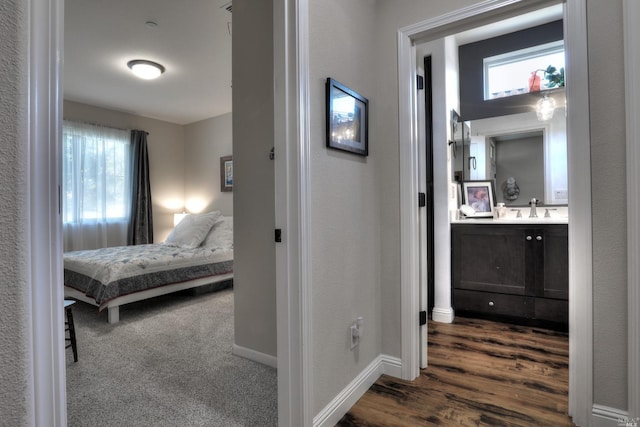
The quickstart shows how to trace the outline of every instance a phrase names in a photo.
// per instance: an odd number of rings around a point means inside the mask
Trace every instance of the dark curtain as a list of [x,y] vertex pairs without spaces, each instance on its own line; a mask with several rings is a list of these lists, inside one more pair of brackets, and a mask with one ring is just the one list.
[[149,170],[147,143],[147,132],[136,130],[131,130],[132,170],[132,195],[131,214],[128,235],[128,244],[131,245],[153,243],[153,231],[152,204],[150,187]]

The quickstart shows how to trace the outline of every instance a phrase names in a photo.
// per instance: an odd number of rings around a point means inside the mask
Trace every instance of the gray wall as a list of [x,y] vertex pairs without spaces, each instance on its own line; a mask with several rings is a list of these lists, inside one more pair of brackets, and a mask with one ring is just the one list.
[[184,150],[185,205],[188,211],[201,212],[219,210],[225,215],[233,215],[233,192],[221,192],[220,177],[220,157],[232,155],[232,114],[228,113],[223,115],[189,124],[184,126]]
[[594,340],[594,403],[622,409],[627,409],[627,285],[626,216],[626,194],[625,105],[622,1],[604,2],[597,0],[587,0],[589,59],[592,182],[593,250],[594,267],[593,272]]
[[496,151],[496,175],[495,186],[497,202],[505,202],[502,189],[502,185],[510,176],[515,178],[520,190],[518,199],[512,202],[506,201],[506,205],[525,205],[534,197],[540,200],[544,200],[544,161],[543,136],[523,138],[495,142]]
[[269,159],[269,153],[274,144],[273,18],[272,2],[262,1],[235,0],[233,4],[233,39],[232,44],[233,110],[240,112],[233,115],[234,188],[233,192],[234,214],[234,254],[235,344],[262,353],[273,356],[277,355],[275,264],[275,247],[274,239],[275,213],[274,162]]
[[29,352],[31,333],[30,328],[28,258],[27,246],[29,229],[24,212],[28,212],[27,204],[28,200],[26,143],[27,115],[26,111],[27,91],[27,36],[28,32],[27,3],[19,0],[8,0],[0,3],[0,186],[0,251],[0,323],[2,327],[0,331],[0,407],[2,425],[11,426],[27,425],[33,411],[31,400],[32,392],[32,379],[29,374]]
[[[376,186],[377,166],[382,159],[379,148],[382,142],[378,137],[374,120],[379,103],[376,95],[375,50],[375,0],[327,0],[310,2],[309,18],[311,145],[310,153],[311,185],[311,304],[313,331],[312,347],[313,359],[313,410],[316,414],[332,399],[381,352],[381,311],[379,262],[381,258],[380,221],[379,208],[382,195]],[[332,77],[365,97],[371,97],[369,108],[369,156],[365,157],[325,148],[325,82],[327,77]],[[359,316],[364,318],[364,331],[357,350],[350,351],[349,325]]]

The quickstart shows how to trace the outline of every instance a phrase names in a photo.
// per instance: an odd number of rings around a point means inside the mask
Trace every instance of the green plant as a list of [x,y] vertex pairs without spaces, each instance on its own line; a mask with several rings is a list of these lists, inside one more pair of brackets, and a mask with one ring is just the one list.
[[545,71],[544,69],[545,77],[549,83],[548,84],[548,88],[563,87],[565,86],[564,66],[559,69],[561,70],[557,70],[555,66],[549,65]]

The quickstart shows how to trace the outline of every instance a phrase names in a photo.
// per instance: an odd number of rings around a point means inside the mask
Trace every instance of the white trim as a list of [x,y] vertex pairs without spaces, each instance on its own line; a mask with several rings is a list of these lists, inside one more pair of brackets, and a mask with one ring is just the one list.
[[264,353],[238,345],[234,343],[232,347],[232,353],[237,356],[263,364],[277,369],[277,358],[271,355]]
[[[569,225],[570,241],[569,257],[570,285],[570,412],[577,424],[587,426],[590,417],[593,391],[592,318],[591,199],[589,110],[587,53],[586,42],[586,0],[566,0],[565,36],[567,47],[567,74],[572,83],[566,90],[569,107],[567,128],[569,145],[570,213]],[[417,250],[415,227],[417,220],[417,210],[412,209],[418,172],[412,165],[415,141],[411,140],[416,124],[411,95],[413,78],[411,74],[411,67],[415,62],[412,40],[425,40],[430,34],[436,34],[446,27],[454,27],[492,11],[530,7],[550,3],[545,1],[537,1],[497,0],[482,2],[467,8],[409,26],[398,30],[398,68],[399,102],[401,254],[402,263],[401,290],[401,310],[403,378],[412,379],[417,376],[418,357],[417,344],[418,334],[414,329],[413,301],[417,301],[416,290],[418,286],[415,270],[417,265],[413,259]]]
[[588,66],[586,8],[586,0],[568,0],[565,4],[564,30],[566,46],[566,74],[569,84],[566,89],[567,107],[567,143],[569,194],[569,403],[569,413],[577,425],[587,425],[593,401],[593,287],[591,197],[591,152]]
[[326,427],[335,426],[338,422],[349,410],[369,389],[381,375],[385,374],[393,376],[398,376],[401,372],[401,360],[397,358],[385,355],[380,355],[375,359],[339,393],[334,398],[331,402],[314,417],[313,422],[313,427]]
[[63,294],[62,287],[62,260],[61,219],[59,215],[58,189],[61,181],[60,148],[62,101],[61,97],[62,67],[61,60],[63,41],[63,0],[29,0],[28,71],[28,189],[28,212],[29,235],[27,240],[30,305],[27,311],[31,316],[32,341],[29,355],[31,359],[30,371],[33,382],[31,387],[32,425],[66,426],[66,395]]
[[444,323],[452,323],[455,317],[453,308],[446,309],[433,307],[435,308],[432,311],[432,317],[433,321]]
[[419,240],[418,181],[419,174],[418,165],[417,122],[412,119],[415,106],[414,88],[415,72],[415,52],[409,35],[399,29],[398,40],[399,124],[400,208],[400,222],[401,244],[400,248],[401,294],[401,330],[402,378],[406,380],[414,380],[419,375],[419,340],[414,339],[419,335],[419,308],[419,255],[420,251]]
[[628,412],[622,410],[601,405],[594,404],[592,408],[591,427],[615,427],[624,426],[623,422],[629,420]]
[[628,410],[632,417],[640,417],[640,267],[637,261],[640,257],[640,188],[639,184],[640,156],[640,150],[637,146],[640,142],[640,123],[637,119],[640,112],[640,85],[638,81],[640,77],[640,53],[637,48],[640,44],[640,28],[636,25],[640,17],[640,5],[637,0],[623,0],[625,62],[626,114],[627,194],[628,282]]
[[309,162],[310,138],[307,124],[309,120],[308,55],[308,0],[276,0],[274,6],[274,101],[276,224],[282,231],[282,243],[276,244],[277,365],[278,369],[278,424],[284,427],[309,427],[312,422],[311,405],[312,397],[311,374],[312,336],[310,302],[310,253],[309,236],[310,214],[310,177]]

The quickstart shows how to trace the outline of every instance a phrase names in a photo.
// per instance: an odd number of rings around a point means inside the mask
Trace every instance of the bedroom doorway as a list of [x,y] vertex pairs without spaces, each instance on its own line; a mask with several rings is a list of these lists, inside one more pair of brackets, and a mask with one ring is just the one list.
[[[153,52],[165,66],[165,74],[155,81],[144,81],[144,97],[151,98],[155,96],[153,90],[180,76],[190,75],[218,67],[225,62],[230,67],[230,53],[227,61],[218,61],[210,67],[200,66],[199,61],[209,56],[213,45],[228,44],[230,50],[231,26],[231,4],[227,4],[228,8],[222,8],[214,2],[195,2],[187,7],[177,3],[160,4],[157,0],[140,2],[124,2],[112,3],[103,11],[101,20],[92,15],[92,19],[81,20],[81,27],[87,27],[87,22],[93,22],[92,32],[98,34],[107,33],[102,38],[112,37],[119,40],[118,47],[124,50],[129,48],[132,41],[145,46],[154,45]],[[209,125],[207,117],[178,119],[171,121],[165,118],[137,115],[130,121],[146,124],[152,121],[157,127],[150,130],[150,142],[156,145],[150,147],[150,161],[160,165],[156,170],[155,183],[162,190],[154,193],[154,222],[160,229],[160,233],[155,233],[156,242],[164,240],[173,227],[174,214],[184,211],[197,213],[199,207],[212,206],[212,189],[217,186],[216,197],[226,203],[224,207],[228,208],[226,201],[233,198],[233,193],[220,190],[217,179],[220,175],[222,167],[218,161],[234,152],[233,147],[225,147],[225,152],[217,152],[212,154],[208,151],[199,156],[197,151],[188,158],[185,147],[188,141],[191,146],[200,148],[202,144],[196,141],[210,136],[231,141],[231,112],[224,112],[215,118],[223,116],[222,120]],[[202,361],[211,350],[211,346],[207,342],[207,337],[217,337],[218,333],[228,339],[228,332],[237,330],[234,325],[235,315],[233,311],[224,320],[224,330],[219,331],[206,326],[206,322],[195,317],[184,326],[182,318],[176,318],[174,324],[182,325],[184,333],[166,341],[171,343],[182,342],[180,336],[191,336],[189,346],[195,360]],[[192,30],[200,31],[218,29],[222,31],[223,40],[211,44],[211,37],[199,37],[194,40],[175,37],[165,42],[166,48],[170,49],[170,54],[154,43],[172,28],[179,26],[172,18],[178,14],[180,23],[185,24]],[[70,112],[77,114],[80,109],[93,116],[84,119],[93,123],[100,123],[104,121],[117,122],[129,111],[137,111],[135,107],[115,108],[107,112],[108,104],[103,109],[92,108],[89,101],[76,98],[74,108],[65,108],[65,113]],[[183,85],[181,92],[208,91],[210,86],[220,85],[218,92],[226,95],[231,93],[231,74],[218,78],[210,78],[208,84],[198,87],[190,81]],[[183,385],[207,376],[212,380],[213,370],[208,370],[209,374],[199,375],[207,371],[194,372],[188,363],[178,363],[177,366],[184,366]],[[77,7],[88,7],[105,8],[105,6],[94,2],[79,2],[75,0],[66,0],[65,14],[77,14]],[[273,413],[277,412],[273,390],[277,389],[277,373],[269,367],[270,376],[268,400],[271,401]],[[188,50],[197,44],[202,46],[203,42],[207,50],[196,55],[195,61],[182,61]],[[119,62],[108,67],[101,67],[127,78],[129,70]],[[212,14],[222,15],[221,22],[216,21],[214,25],[207,25],[200,20]],[[113,336],[118,335],[117,331],[123,330],[130,313],[123,313],[121,324],[113,326]],[[212,383],[227,385],[227,391],[233,395],[232,387],[239,382],[221,379]],[[84,351],[81,339],[79,345],[79,361],[89,360],[89,348]],[[156,379],[165,388],[171,386],[171,374],[160,376]],[[66,20],[64,33],[67,38],[78,37],[78,31],[72,31]],[[113,17],[112,12],[123,20],[117,25],[107,25],[107,16]],[[193,204],[190,204],[184,188],[188,180],[192,181],[191,190]],[[205,179],[196,183],[194,179],[196,168],[206,172]],[[188,405],[191,405],[199,398],[188,393],[180,393],[189,400]],[[223,376],[233,372],[239,373],[246,371],[244,368],[218,372]],[[236,347],[232,337],[225,347],[236,352]],[[175,352],[185,352],[187,347],[180,345],[175,345]],[[166,106],[174,103],[161,100],[155,103],[159,106]],[[199,13],[192,8],[206,6],[206,13]],[[82,327],[79,317],[80,313],[76,313],[76,324],[77,330]],[[201,406],[199,412],[204,412],[215,403],[210,401],[210,405]],[[101,330],[109,326],[101,323],[92,325]],[[160,347],[149,354],[165,353]],[[184,163],[181,171],[173,166]],[[238,300],[234,291],[232,305]],[[184,387],[192,392],[197,388],[188,386]],[[75,49],[63,49],[67,53],[73,53]],[[88,40],[81,38],[83,44],[89,45]],[[91,61],[84,59],[85,63],[93,62],[97,64],[101,61]],[[94,53],[88,52],[85,58],[90,58]],[[70,78],[72,70],[63,74]],[[169,333],[157,332],[166,338]],[[100,59],[113,56],[118,55],[102,55]],[[221,406],[233,407],[232,402]],[[184,138],[185,145],[177,144]],[[256,424],[248,419],[246,424]],[[177,48],[175,44],[181,44],[183,48]],[[101,78],[95,78],[95,82],[101,82]],[[67,374],[75,365],[67,368]],[[172,347],[174,345],[166,345],[161,348]],[[256,397],[255,402],[264,400]],[[166,353],[167,359],[173,355]],[[234,356],[233,359],[245,360]],[[121,127],[129,127],[127,123]],[[255,388],[247,385],[247,389]],[[130,29],[134,34],[127,33]],[[143,368],[135,371],[140,373]],[[189,109],[183,108],[184,113]],[[203,344],[199,348],[196,344]],[[122,38],[128,41],[123,43]],[[140,340],[141,346],[144,341]]]

